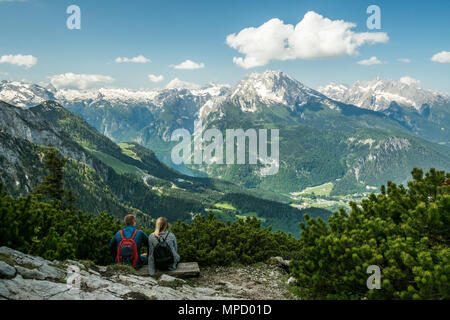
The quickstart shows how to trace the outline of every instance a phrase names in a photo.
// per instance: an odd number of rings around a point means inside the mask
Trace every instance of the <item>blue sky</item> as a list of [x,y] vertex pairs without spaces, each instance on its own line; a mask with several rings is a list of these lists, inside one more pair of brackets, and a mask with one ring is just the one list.
[[[350,84],[357,80],[370,80],[377,76],[399,80],[403,75],[419,80],[422,87],[450,93],[450,65],[447,54],[441,55],[440,63],[431,61],[432,56],[442,52],[450,54],[450,1],[445,0],[411,1],[393,1],[317,0],[313,1],[289,0],[274,1],[262,0],[157,1],[145,0],[122,1],[84,0],[0,0],[0,63],[0,78],[14,80],[24,79],[37,83],[50,81],[59,75],[70,73],[84,75],[101,75],[105,81],[88,83],[87,87],[98,85],[137,88],[163,87],[174,78],[200,84],[213,82],[233,84],[250,72],[271,69],[282,70],[310,87],[316,88],[332,81]],[[258,39],[251,34],[249,43],[243,36],[237,39],[235,49],[227,41],[227,36],[250,27],[257,28],[272,19],[277,18],[283,22],[279,28],[299,23],[310,10],[325,18],[354,23],[357,27],[349,29],[355,33],[385,33],[390,40],[360,45],[352,53],[317,58],[299,43],[294,56],[284,61],[276,52],[270,52],[264,42],[258,49]],[[74,3],[81,8],[81,30],[69,30],[66,26],[67,15],[66,8]],[[381,30],[367,30],[367,7],[373,4],[381,8]],[[247,57],[268,57],[268,62],[259,61],[255,67],[244,68],[233,62],[233,57]],[[30,55],[37,59],[36,63],[29,67],[20,64],[11,56]],[[118,57],[133,58],[141,55],[152,61],[145,63],[116,63]],[[186,60],[190,60],[205,67],[196,69],[173,68]],[[362,65],[356,62],[376,57],[382,64]],[[164,80],[157,82],[149,81],[149,74],[163,76]],[[400,62],[399,58],[408,58],[410,63]],[[333,39],[330,43],[339,46],[338,39]],[[247,54],[239,53],[238,49],[247,50]],[[63,87],[65,82],[55,82]]]

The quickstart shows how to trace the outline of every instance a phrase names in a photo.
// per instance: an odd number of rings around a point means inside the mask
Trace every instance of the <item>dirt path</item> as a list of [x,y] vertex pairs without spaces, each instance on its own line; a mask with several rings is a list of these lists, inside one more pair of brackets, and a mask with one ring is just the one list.
[[243,299],[260,300],[264,299],[271,300],[278,300],[295,299],[288,290],[286,282],[289,277],[288,273],[279,267],[265,264],[258,264],[258,265],[235,267],[224,267],[202,268],[200,277],[192,280],[196,285],[203,286],[212,288],[224,293]]

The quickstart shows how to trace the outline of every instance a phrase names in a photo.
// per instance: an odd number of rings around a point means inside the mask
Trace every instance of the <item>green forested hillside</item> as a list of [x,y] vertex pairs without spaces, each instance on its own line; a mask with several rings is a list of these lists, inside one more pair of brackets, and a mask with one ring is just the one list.
[[[83,212],[76,208],[71,190],[64,188],[64,179],[68,169],[64,164],[70,160],[59,156],[56,149],[48,149],[45,154],[45,166],[47,173],[43,180],[29,195],[15,199],[6,194],[3,189],[3,183],[0,182],[0,218],[3,222],[0,227],[0,246],[6,246],[51,260],[55,259],[62,260],[67,259],[90,260],[98,264],[111,264],[113,260],[107,245],[112,236],[123,226],[119,220],[106,212],[95,215]],[[257,218],[239,220],[231,225],[223,222],[211,214],[207,218],[200,215],[196,216],[191,225],[178,221],[171,230],[178,236],[184,261],[192,257],[204,265],[262,262],[272,255],[294,255],[298,245],[298,240],[282,232],[272,233],[269,228],[262,229]],[[210,251],[203,247],[206,243],[200,234],[208,238],[208,233],[216,239],[209,238]],[[139,226],[146,225],[145,216],[138,216]],[[233,242],[239,245],[230,247]],[[144,228],[148,234],[152,231]],[[239,237],[235,232],[241,232]]]
[[142,173],[135,168],[142,169],[142,172],[147,171],[152,172],[152,175],[161,178],[171,178],[179,176],[175,171],[162,164],[156,157],[153,152],[142,147],[135,143],[129,144],[122,144],[122,148],[111,140],[98,132],[85,121],[59,105],[55,102],[49,101],[35,107],[30,108],[30,111],[41,116],[55,126],[68,137],[99,158],[115,169],[119,171],[121,167],[128,167],[136,173]]
[[[236,104],[227,101],[217,106],[221,112],[211,112],[204,121],[205,129],[215,127],[224,133],[227,128],[264,129],[278,128],[280,140],[280,168],[277,174],[261,177],[260,170],[262,165],[191,165],[194,169],[203,170],[212,176],[219,176],[227,180],[236,182],[246,187],[255,187],[282,192],[295,192],[310,186],[314,186],[329,182],[335,182],[332,195],[341,195],[365,191],[367,187],[378,186],[388,179],[400,183],[406,182],[410,171],[416,166],[427,170],[432,167],[444,170],[450,170],[450,151],[448,147],[429,142],[407,132],[404,128],[381,113],[362,109],[347,104],[339,104],[333,110],[327,104],[309,103],[297,108],[290,109],[282,105],[258,105],[258,112],[245,112]],[[224,136],[224,155],[226,141]]]
[[[16,128],[6,126],[0,133],[1,147],[4,152],[0,156],[3,165],[0,171],[5,191],[14,196],[26,195],[41,181],[46,172],[44,168],[45,146],[53,146],[68,158],[65,167],[64,185],[75,194],[77,208],[96,214],[105,211],[122,218],[126,213],[136,213],[147,226],[152,225],[152,219],[161,216],[167,216],[172,223],[178,220],[190,221],[195,214],[204,214],[228,193],[233,193],[274,200],[263,206],[257,201],[253,201],[253,208],[240,204],[238,208],[240,212],[249,215],[261,215],[269,203],[275,206],[277,211],[281,208],[292,211],[292,223],[284,224],[285,218],[274,217],[271,221],[274,228],[298,234],[298,222],[303,220],[301,211],[289,207],[287,197],[257,190],[247,190],[225,181],[207,178],[196,178],[183,175],[161,163],[152,151],[145,148],[136,143],[122,143],[118,145],[99,133],[79,117],[74,115],[54,102],[49,101],[25,111],[5,104],[0,110],[5,119],[19,123]],[[215,212],[222,218],[221,212]]]

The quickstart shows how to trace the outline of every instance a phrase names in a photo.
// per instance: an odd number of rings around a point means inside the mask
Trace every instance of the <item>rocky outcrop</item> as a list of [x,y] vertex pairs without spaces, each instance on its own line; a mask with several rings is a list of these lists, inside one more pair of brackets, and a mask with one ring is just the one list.
[[296,299],[289,291],[288,287],[294,284],[294,279],[289,278],[288,267],[290,262],[280,257],[271,258],[266,263],[244,266],[222,267],[211,267],[203,268],[198,278],[181,279],[165,274],[158,277],[143,276],[130,267],[114,265],[108,266],[98,266],[88,261],[49,261],[40,257],[29,255],[7,247],[0,247],[0,300],[10,299],[15,300],[153,300],[189,300],[204,299],[208,300],[217,299],[221,300],[234,299],[276,299]]
[[239,298],[211,288],[191,285],[185,280],[179,279],[163,274],[159,279],[141,276],[134,274],[132,269],[122,266],[111,266],[105,267],[68,260],[63,262],[46,260],[40,257],[33,256],[5,247],[0,247],[0,299],[39,300],[109,300],[142,299],[224,299]]
[[266,262],[270,265],[278,266],[288,272],[289,272],[290,260],[286,260],[281,257],[277,256],[278,257],[272,257]]

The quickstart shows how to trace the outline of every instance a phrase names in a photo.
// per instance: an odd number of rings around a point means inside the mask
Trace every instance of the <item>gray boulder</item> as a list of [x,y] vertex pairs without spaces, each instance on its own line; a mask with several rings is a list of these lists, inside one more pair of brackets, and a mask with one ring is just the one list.
[[1,261],[0,262],[0,274],[1,278],[10,278],[14,277],[16,273],[16,269],[5,262]]
[[23,278],[30,279],[44,280],[46,279],[46,275],[37,269],[30,269],[19,266],[15,266],[17,271]]

